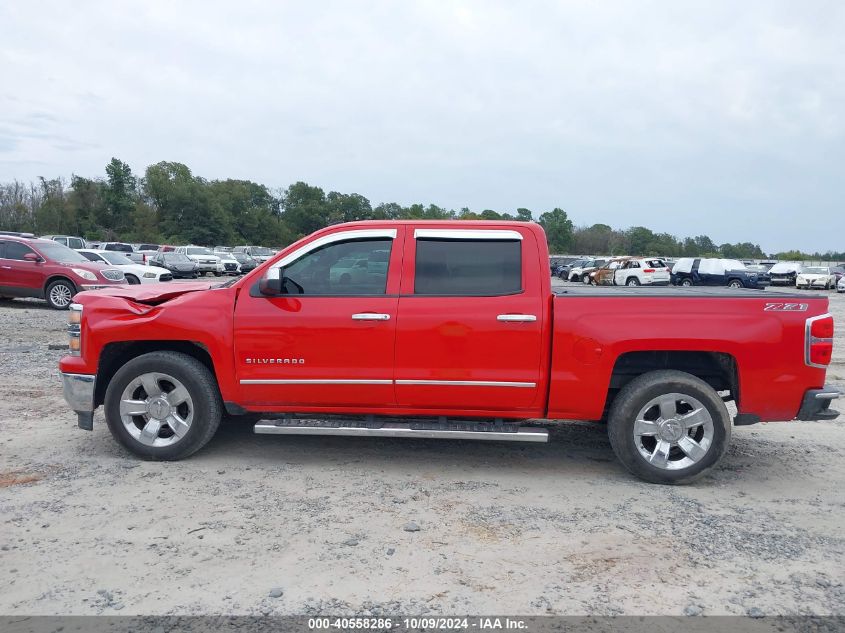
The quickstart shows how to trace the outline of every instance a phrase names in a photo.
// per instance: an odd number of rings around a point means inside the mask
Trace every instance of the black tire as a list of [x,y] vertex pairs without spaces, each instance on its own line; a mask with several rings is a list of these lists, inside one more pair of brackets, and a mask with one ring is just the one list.
[[[608,432],[611,445],[618,458],[631,473],[648,482],[662,484],[687,484],[699,478],[716,465],[726,451],[731,438],[732,422],[724,402],[714,389],[702,380],[688,373],[674,370],[659,370],[640,375],[625,386],[614,399],[608,417]],[[634,432],[635,421],[642,408],[656,397],[672,393],[691,396],[700,402],[712,418],[713,438],[705,454],[699,460],[688,467],[670,470],[653,465],[642,455],[637,447]]]
[[139,279],[134,275],[130,274],[126,274],[125,277],[127,281],[128,284],[133,285],[138,285],[141,283]]
[[573,283],[577,283],[581,281],[581,279],[578,275],[574,275],[568,280]]
[[691,280],[687,278],[684,278],[679,284],[683,287],[689,287],[693,286],[693,284]]
[[216,277],[219,277],[223,274],[219,272],[215,272],[212,274]]
[[[137,357],[125,364],[115,373],[106,390],[104,406],[106,421],[111,433],[123,446],[136,455],[149,460],[175,461],[188,457],[203,447],[212,439],[220,424],[223,408],[221,396],[214,376],[204,364],[189,355],[168,351],[148,353]],[[149,372],[159,372],[171,375],[185,386],[194,404],[193,420],[184,437],[169,446],[155,447],[142,444],[131,435],[122,422],[120,414],[120,400],[124,390],[136,377]]]
[[582,276],[581,280],[585,285],[589,285],[591,281],[590,275],[586,274]]
[[[67,310],[72,301],[72,297],[77,294],[77,290],[75,286],[70,280],[64,279],[58,279],[49,283],[45,289],[45,299],[50,307],[57,310]],[[69,292],[70,299],[66,303],[58,300],[58,295],[67,296]]]
[[626,281],[626,286],[639,286],[641,285],[638,278],[636,277],[629,277]]
[[737,288],[742,288],[743,286],[741,280],[737,279],[733,279],[728,282],[728,287],[736,289]]

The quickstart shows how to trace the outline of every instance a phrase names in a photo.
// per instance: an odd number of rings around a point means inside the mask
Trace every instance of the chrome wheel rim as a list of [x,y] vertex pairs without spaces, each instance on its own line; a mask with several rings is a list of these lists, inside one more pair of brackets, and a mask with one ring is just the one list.
[[652,399],[640,410],[634,422],[633,431],[635,445],[642,458],[650,464],[663,470],[680,470],[691,466],[701,461],[707,454],[712,446],[714,435],[714,423],[711,415],[701,402],[689,395],[678,393],[667,393]]
[[132,380],[123,391],[120,402],[120,414],[121,420],[128,433],[141,444],[152,447],[165,447],[175,444],[183,438],[190,428],[194,415],[194,407],[192,398],[186,387],[178,380],[166,373],[150,372],[141,375]]
[[66,307],[71,303],[73,295],[71,290],[66,284],[56,284],[50,290],[50,299],[53,304],[62,307]]

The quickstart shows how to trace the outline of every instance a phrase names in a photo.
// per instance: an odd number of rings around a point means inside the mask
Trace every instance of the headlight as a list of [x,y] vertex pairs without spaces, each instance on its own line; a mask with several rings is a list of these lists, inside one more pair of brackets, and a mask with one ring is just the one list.
[[75,268],[71,268],[72,272],[82,278],[91,281],[96,281],[96,275],[92,272],[82,269]]
[[157,277],[156,273],[152,272],[145,272],[143,275],[144,278],[155,278]]
[[69,354],[72,356],[80,356],[81,352],[81,321],[83,306],[79,304],[71,304],[69,307],[69,314],[67,328],[69,340]]

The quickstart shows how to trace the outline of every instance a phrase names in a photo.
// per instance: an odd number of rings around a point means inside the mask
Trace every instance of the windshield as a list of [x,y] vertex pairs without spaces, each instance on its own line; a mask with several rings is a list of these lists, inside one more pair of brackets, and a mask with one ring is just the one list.
[[133,263],[129,258],[119,253],[115,252],[102,252],[102,257],[107,260],[110,264],[117,265],[132,265]]
[[192,255],[213,255],[214,253],[207,248],[197,247],[193,247],[191,248],[187,248],[187,254]]
[[781,273],[786,273],[798,271],[800,270],[801,266],[800,264],[792,262],[784,262],[775,264],[769,271],[776,274]]
[[159,249],[159,245],[155,244],[141,244],[138,246],[138,250],[149,251],[156,251]]
[[253,247],[250,249],[252,255],[268,256],[272,255],[271,249],[264,247]]
[[109,243],[105,245],[104,250],[125,252],[132,253],[133,251],[131,245],[122,243]]
[[56,243],[48,243],[46,244],[38,244],[37,248],[46,259],[62,263],[85,263],[89,261],[88,259],[76,251],[63,245]]
[[830,273],[829,269],[825,267],[808,267],[803,270],[804,273],[811,274],[822,274],[826,275]]
[[168,252],[162,254],[162,260],[172,263],[190,262],[189,258],[184,254],[180,253]]

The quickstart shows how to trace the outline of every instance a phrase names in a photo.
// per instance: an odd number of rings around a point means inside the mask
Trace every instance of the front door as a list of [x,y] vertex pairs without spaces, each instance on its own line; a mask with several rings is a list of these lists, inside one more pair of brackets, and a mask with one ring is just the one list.
[[536,406],[542,398],[540,368],[542,355],[543,309],[539,280],[525,273],[537,269],[535,244],[523,244],[523,240],[535,240],[530,231],[496,229],[477,230],[459,229],[417,229],[407,234],[396,344],[396,392],[398,405],[422,409],[451,409],[463,411],[512,411]]
[[288,294],[274,297],[262,296],[256,287],[242,293],[236,305],[234,323],[236,371],[243,403],[251,405],[305,411],[310,407],[337,407],[342,409],[390,407],[394,405],[393,363],[404,228],[391,229],[360,229],[324,234],[280,259]]
[[26,254],[37,255],[30,247],[17,241],[8,240],[0,242],[0,288],[5,288],[9,294],[25,296],[34,295],[40,291],[43,283],[42,262],[24,260]]

